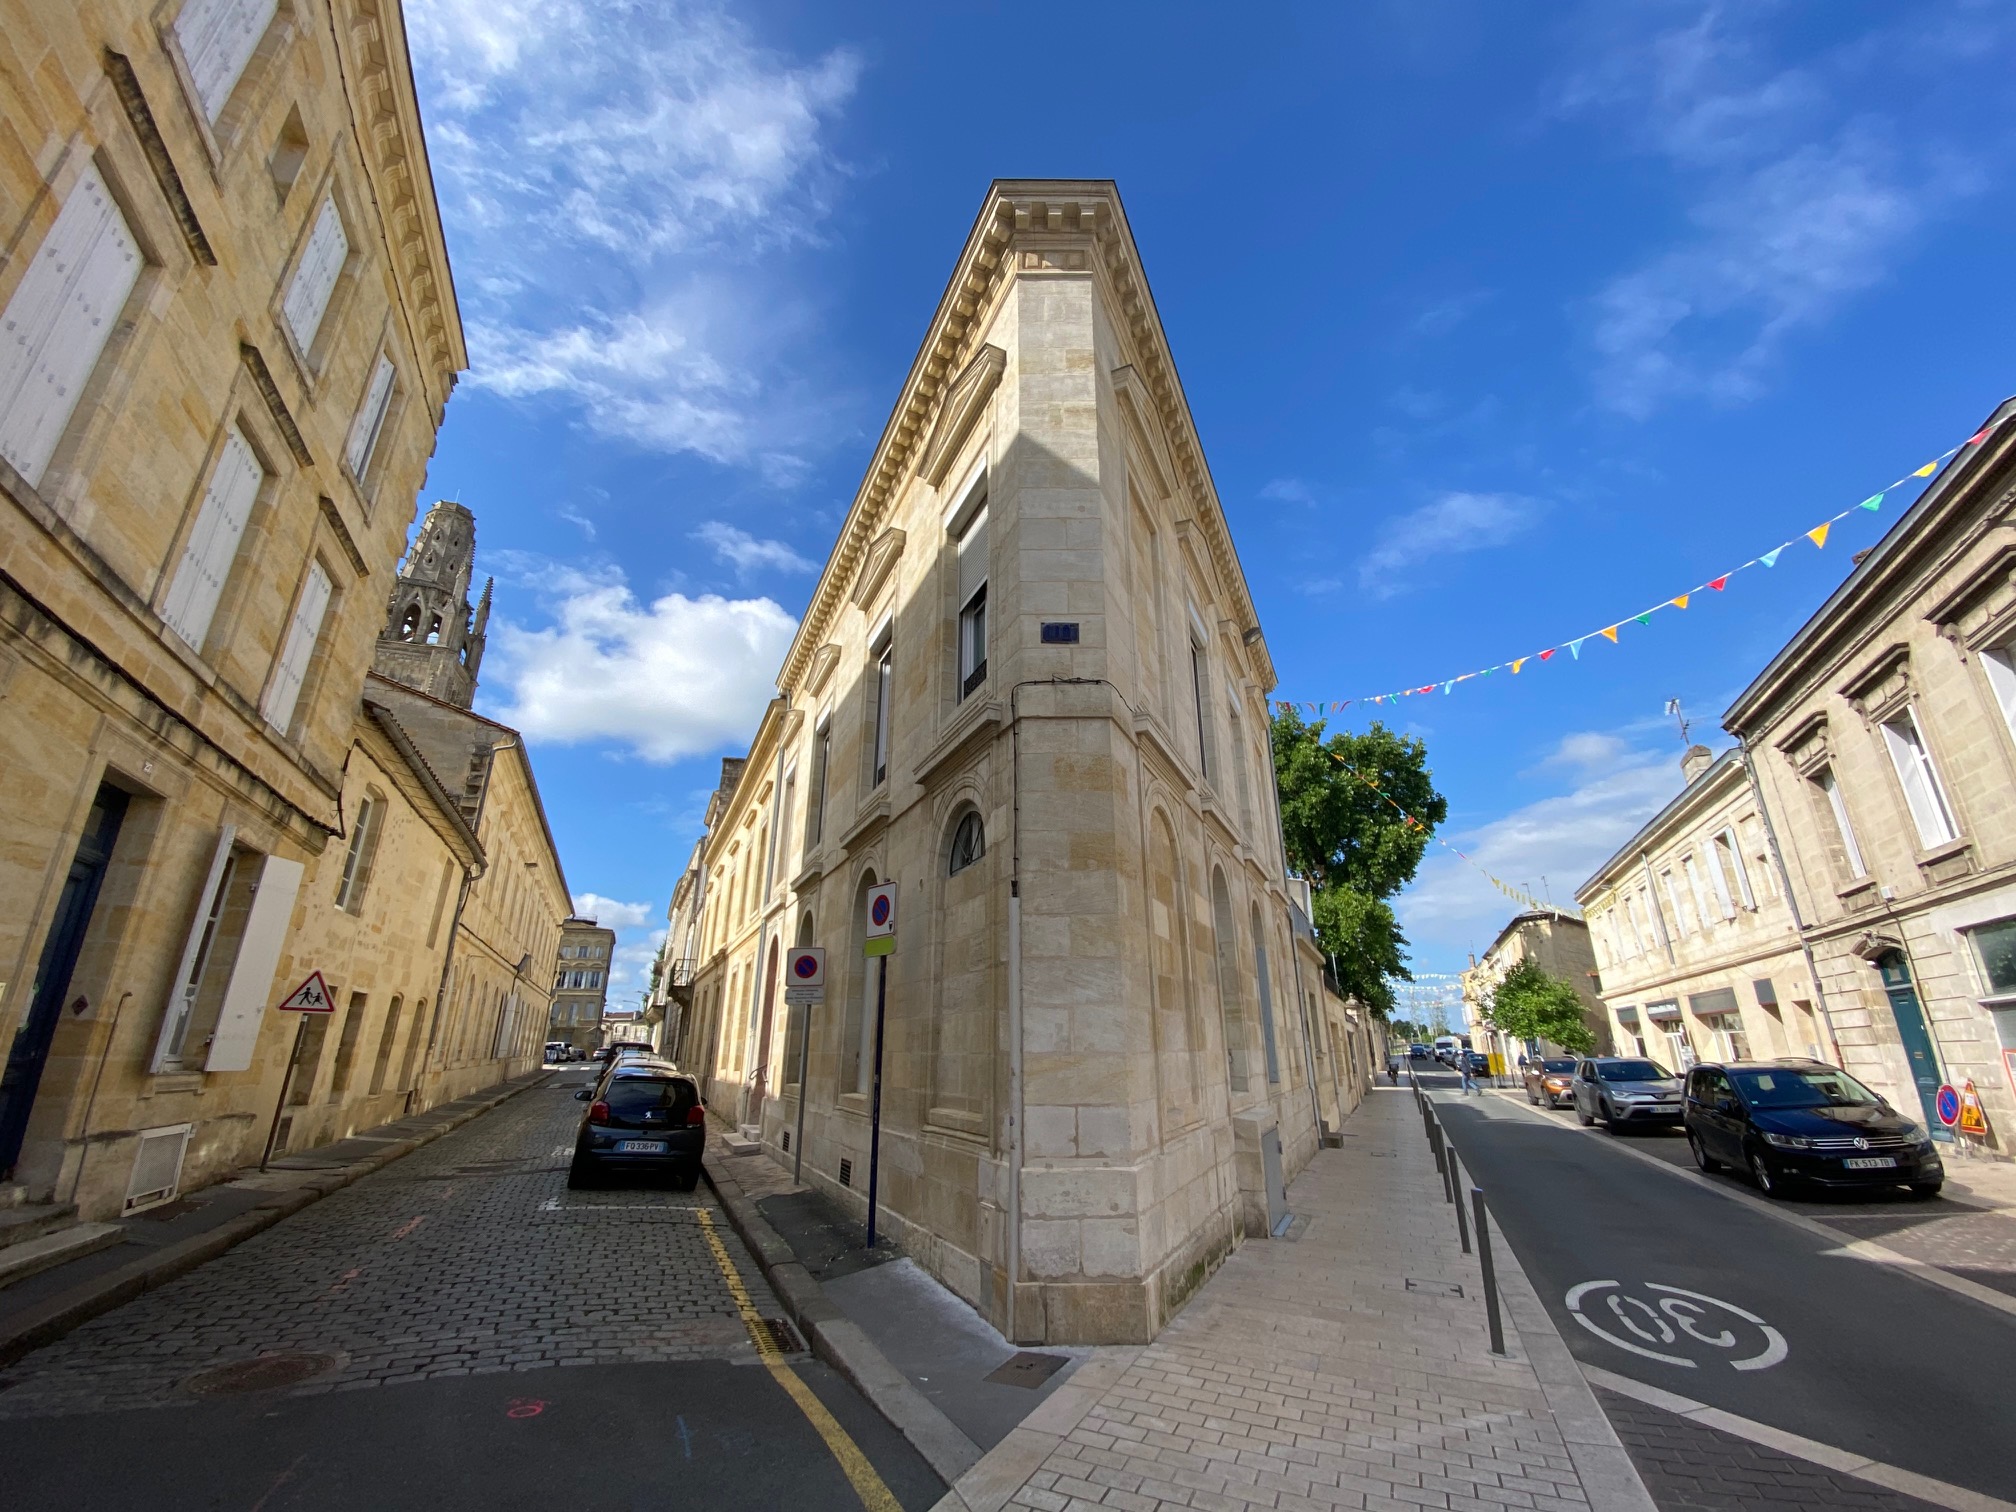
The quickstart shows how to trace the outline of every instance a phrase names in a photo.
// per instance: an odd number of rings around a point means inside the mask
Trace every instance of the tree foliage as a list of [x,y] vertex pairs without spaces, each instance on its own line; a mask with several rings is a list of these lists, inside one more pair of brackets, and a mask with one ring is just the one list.
[[[1323,721],[1305,722],[1299,713],[1287,708],[1274,717],[1271,734],[1286,853],[1292,871],[1311,882],[1315,928],[1321,948],[1334,959],[1340,987],[1382,1018],[1394,1009],[1393,981],[1412,979],[1405,963],[1407,945],[1388,900],[1413,878],[1434,828],[1446,817],[1447,805],[1427,770],[1425,743],[1373,723],[1365,732],[1327,735]],[[1419,822],[1410,825],[1400,811]]]
[[1596,1039],[1584,1020],[1582,1002],[1569,982],[1550,974],[1528,957],[1515,964],[1494,991],[1487,1017],[1506,1035],[1522,1041],[1546,1041],[1578,1055],[1595,1049]]

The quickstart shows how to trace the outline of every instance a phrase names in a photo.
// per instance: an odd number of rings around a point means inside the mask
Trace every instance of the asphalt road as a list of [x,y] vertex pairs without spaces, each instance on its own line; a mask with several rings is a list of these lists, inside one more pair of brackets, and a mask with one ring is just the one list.
[[[1488,1097],[1437,1100],[1445,1128],[1577,1359],[1798,1435],[1997,1497],[2016,1500],[2016,1456],[2009,1452],[2008,1362],[2016,1356],[2016,1318],[1883,1265],[1845,1256],[1834,1243],[1715,1190],[1653,1168],[1616,1147],[1618,1137],[1578,1127],[1569,1112],[1547,1113]],[[1677,1136],[1621,1135],[1632,1142],[1681,1144]],[[1422,1085],[1455,1088],[1455,1078],[1422,1073]]]
[[[586,1079],[572,1073],[545,1084],[0,1372],[0,1505],[134,1512],[506,1509],[560,1506],[762,1508],[930,1507],[944,1488],[916,1453],[855,1389],[785,1336],[785,1352],[766,1365],[722,1266],[733,1269],[759,1323],[784,1313],[707,1191],[565,1189],[565,1155],[580,1108],[569,1094]],[[892,1500],[862,1494],[838,1457],[852,1445]],[[228,1367],[265,1359],[303,1372],[283,1382],[236,1379]],[[778,1371],[810,1389],[802,1402]]]

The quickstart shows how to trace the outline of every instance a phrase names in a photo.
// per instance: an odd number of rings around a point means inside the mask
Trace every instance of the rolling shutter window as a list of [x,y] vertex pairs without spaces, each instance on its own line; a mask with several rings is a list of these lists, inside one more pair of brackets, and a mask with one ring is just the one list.
[[0,453],[33,487],[38,485],[139,275],[144,261],[124,218],[95,167],[85,169],[0,316]]
[[234,425],[227,433],[220,456],[162,610],[163,619],[193,648],[201,652],[253,505],[266,474],[239,430]]
[[319,562],[311,563],[287,635],[262,707],[262,714],[272,726],[284,733],[290,728],[296,705],[313,655],[332,590],[328,574]]
[[270,856],[265,857],[232,971],[224,996],[205,1068],[207,1072],[243,1071],[249,1069],[304,868],[301,862]]
[[365,476],[386,417],[394,391],[395,369],[389,357],[381,354],[352,427],[347,448],[347,459],[351,474],[361,482]]
[[174,31],[207,119],[215,123],[277,10],[277,0],[187,0],[174,23]]
[[312,346],[348,254],[350,244],[332,197],[326,196],[283,304],[283,313],[298,346],[305,352]]

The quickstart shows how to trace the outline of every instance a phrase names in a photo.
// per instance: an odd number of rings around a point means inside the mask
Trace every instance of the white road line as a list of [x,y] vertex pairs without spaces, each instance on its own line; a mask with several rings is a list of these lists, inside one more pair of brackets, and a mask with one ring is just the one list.
[[[1632,1147],[1625,1137],[1604,1136],[1607,1147],[1673,1176],[1838,1245],[1831,1253],[1885,1266],[2016,1318],[2016,1298],[1954,1274],[1930,1262],[1900,1252],[1872,1240],[1861,1239],[1735,1186],[1674,1164]],[[1594,1137],[1594,1132],[1550,1118],[1500,1088],[1493,1091],[1516,1112],[1561,1132]]]
[[2016,1512],[2014,1503],[1918,1474],[1766,1425],[1584,1363],[1580,1368],[1590,1383],[1750,1442],[1957,1512]]

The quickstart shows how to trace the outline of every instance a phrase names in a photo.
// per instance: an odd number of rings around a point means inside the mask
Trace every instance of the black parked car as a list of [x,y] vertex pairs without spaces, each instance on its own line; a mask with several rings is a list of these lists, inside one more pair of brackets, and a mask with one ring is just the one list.
[[699,1180],[705,1141],[705,1112],[697,1084],[665,1063],[639,1061],[613,1065],[597,1086],[576,1092],[576,1098],[590,1103],[578,1131],[567,1183],[572,1188],[586,1187],[616,1175],[670,1177],[678,1190],[692,1190]]
[[1579,1122],[1586,1127],[1600,1119],[1613,1135],[1630,1126],[1673,1124],[1683,1121],[1680,1079],[1648,1058],[1586,1058],[1579,1062],[1572,1088],[1572,1100]]
[[1691,1152],[1701,1170],[1711,1172],[1727,1164],[1747,1171],[1765,1196],[1781,1197],[1800,1185],[1839,1188],[1903,1184],[1919,1197],[1936,1197],[1943,1184],[1943,1164],[1925,1131],[1843,1070],[1817,1061],[1698,1065],[1688,1076],[1684,1122]]
[[1458,1058],[1456,1064],[1459,1069],[1466,1067],[1473,1077],[1488,1074],[1490,1069],[1490,1059],[1485,1053],[1473,1050],[1457,1051]]

